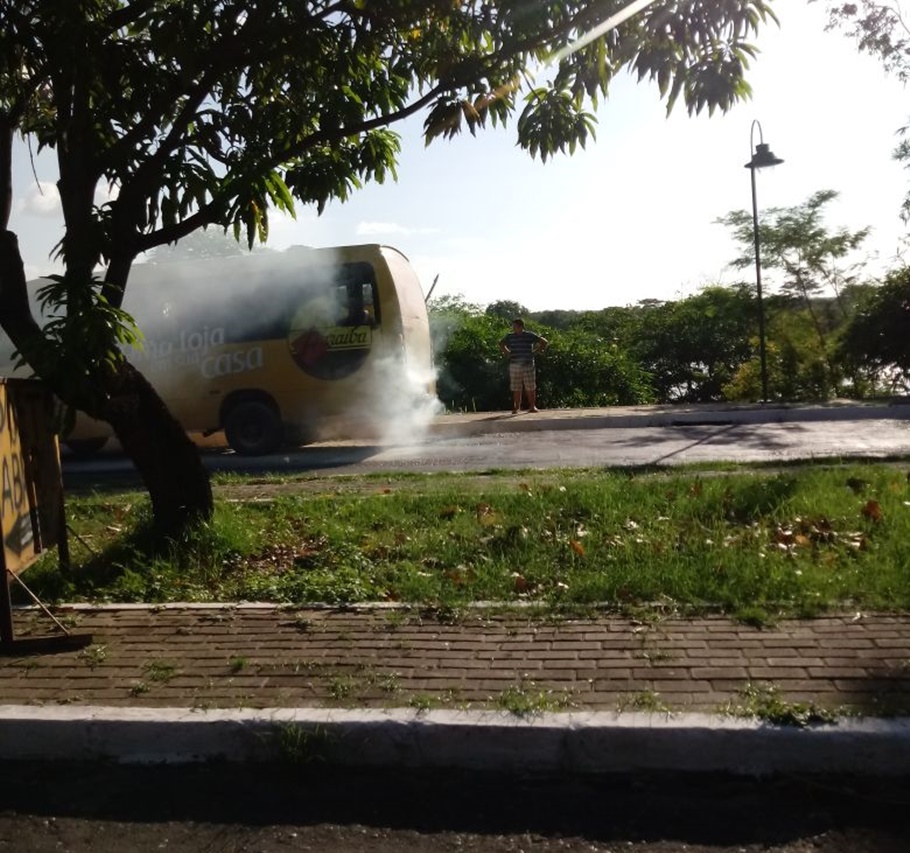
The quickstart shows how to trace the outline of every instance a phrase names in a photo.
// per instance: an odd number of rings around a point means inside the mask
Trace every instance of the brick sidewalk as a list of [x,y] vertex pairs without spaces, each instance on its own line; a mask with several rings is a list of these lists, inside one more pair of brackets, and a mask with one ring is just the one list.
[[[193,708],[487,708],[608,711],[627,710],[719,711],[728,701],[743,706],[746,685],[772,686],[785,703],[803,702],[870,715],[910,714],[910,615],[828,616],[812,620],[786,620],[764,630],[741,625],[722,617],[661,619],[644,623],[620,617],[555,620],[474,611],[449,623],[408,611],[381,608],[360,610],[292,609],[252,606],[61,608],[54,613],[71,631],[92,634],[93,643],[82,650],[0,657],[0,703]],[[52,633],[53,623],[42,614],[15,612],[16,638]]]

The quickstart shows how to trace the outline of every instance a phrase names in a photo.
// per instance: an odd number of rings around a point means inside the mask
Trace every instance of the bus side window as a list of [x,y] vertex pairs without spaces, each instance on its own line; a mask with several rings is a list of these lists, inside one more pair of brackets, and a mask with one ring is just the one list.
[[375,299],[374,286],[371,282],[363,282],[361,285],[361,294],[363,310],[366,318],[366,323],[374,328],[379,325],[379,320],[377,308],[377,303]]
[[334,298],[336,309],[336,321],[339,326],[358,326],[363,325],[365,321],[362,307],[353,288],[346,285],[338,285],[335,290]]
[[375,326],[374,306],[371,286],[367,284],[360,285],[353,283],[338,288],[336,295],[340,310],[340,324],[346,326]]

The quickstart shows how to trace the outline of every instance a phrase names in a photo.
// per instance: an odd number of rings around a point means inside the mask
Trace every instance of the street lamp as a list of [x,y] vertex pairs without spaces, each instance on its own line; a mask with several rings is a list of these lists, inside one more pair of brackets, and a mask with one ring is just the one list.
[[[753,217],[753,229],[757,295],[759,318],[759,337],[762,402],[768,401],[768,385],[766,351],[765,319],[764,314],[761,272],[759,223],[756,188],[756,170],[781,164],[783,160],[775,156],[763,139],[761,126],[758,120],[753,120],[750,132],[750,161],[744,165],[751,172],[751,182]],[[757,127],[759,134],[759,142],[756,147],[754,141],[754,134]]]

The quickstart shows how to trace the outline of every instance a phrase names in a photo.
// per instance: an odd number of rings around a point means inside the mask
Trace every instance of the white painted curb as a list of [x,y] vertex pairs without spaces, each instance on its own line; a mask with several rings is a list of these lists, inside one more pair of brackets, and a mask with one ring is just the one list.
[[504,771],[607,773],[642,771],[719,772],[755,776],[797,772],[891,776],[910,774],[910,719],[861,719],[804,728],[775,726],[756,721],[694,714],[549,713],[523,718],[501,712],[338,710],[314,709],[214,710],[111,708],[79,706],[43,707],[0,705],[0,760],[104,760],[122,763],[186,763],[212,760],[329,762],[337,765],[469,769]]

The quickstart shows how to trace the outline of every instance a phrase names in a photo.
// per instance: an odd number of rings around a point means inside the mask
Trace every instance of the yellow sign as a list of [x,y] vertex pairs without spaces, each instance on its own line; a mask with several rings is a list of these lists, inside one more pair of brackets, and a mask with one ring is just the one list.
[[56,437],[52,428],[52,397],[39,383],[25,380],[0,380],[0,531],[2,535],[4,568],[15,575],[23,571],[45,550],[59,543],[64,521],[59,455]]

